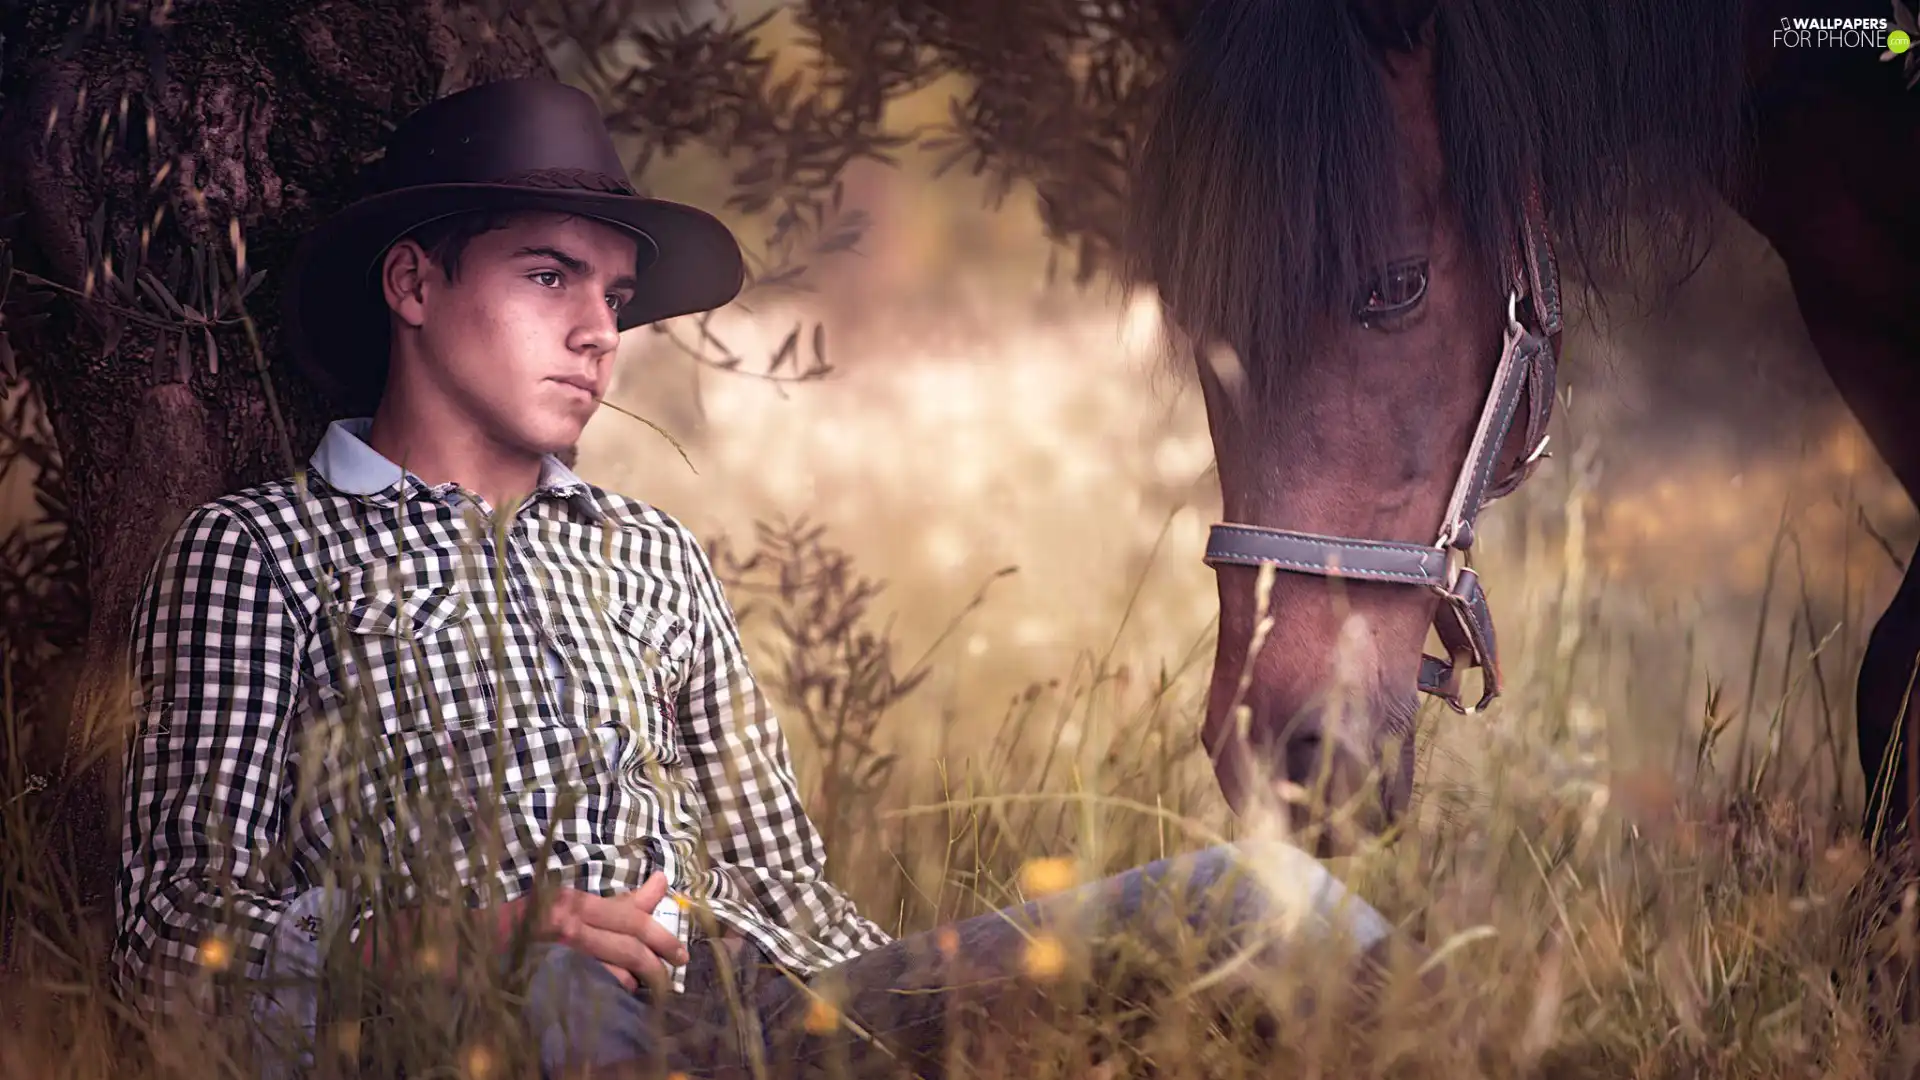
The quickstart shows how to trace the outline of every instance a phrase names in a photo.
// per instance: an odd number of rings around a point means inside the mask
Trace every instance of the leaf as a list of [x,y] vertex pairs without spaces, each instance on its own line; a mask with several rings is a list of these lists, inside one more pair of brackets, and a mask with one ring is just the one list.
[[116,356],[127,324],[125,319],[120,318],[108,317],[103,332],[102,361],[112,361]]
[[858,243],[862,236],[862,232],[856,229],[837,232],[816,248],[818,254],[830,254],[852,249]]
[[825,366],[825,323],[815,323],[811,341],[812,350],[816,363],[816,367]]
[[208,354],[208,370],[210,374],[215,375],[219,374],[219,355],[215,339],[210,327],[203,327],[203,333]]
[[30,440],[18,444],[16,450],[36,468],[44,472],[57,467],[53,457],[53,448],[38,440]]
[[897,759],[897,755],[892,753],[884,753],[870,759],[864,769],[864,783],[868,786],[884,780],[884,774],[890,772]]
[[36,488],[34,495],[35,502],[46,517],[56,519],[60,519],[64,517],[67,511],[67,506],[57,493],[43,488]]
[[164,309],[177,317],[183,316],[182,308],[166,285],[143,268],[139,273],[139,283],[151,298]]
[[768,98],[769,104],[775,113],[786,113],[798,88],[801,72],[795,71],[772,91]]
[[0,329],[0,375],[4,375],[8,382],[18,381],[18,371],[13,351],[5,329]]
[[800,327],[796,325],[783,340],[769,364],[766,372],[772,375],[796,355]]
[[89,234],[93,242],[95,252],[98,253],[102,249],[104,242],[104,232],[106,220],[106,206],[103,200],[96,208],[89,225]]
[[215,287],[216,276],[213,270],[210,248],[204,245],[196,244],[194,248],[195,272],[193,278],[194,283],[192,293],[195,304],[203,308],[209,306],[206,301]]
[[806,264],[797,264],[782,269],[759,279],[754,283],[759,287],[771,287],[787,285],[800,277],[807,269]]
[[267,272],[266,270],[257,270],[250,275],[239,295],[243,300],[252,294],[263,279]]
[[137,306],[139,299],[136,284],[115,272],[109,279],[117,296],[123,304],[130,306]]

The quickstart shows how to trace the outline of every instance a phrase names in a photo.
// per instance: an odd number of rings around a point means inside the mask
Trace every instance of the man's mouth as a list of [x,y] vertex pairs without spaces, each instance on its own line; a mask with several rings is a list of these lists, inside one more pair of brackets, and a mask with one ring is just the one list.
[[552,380],[577,389],[591,398],[598,400],[598,394],[595,386],[592,381],[583,378],[559,377]]

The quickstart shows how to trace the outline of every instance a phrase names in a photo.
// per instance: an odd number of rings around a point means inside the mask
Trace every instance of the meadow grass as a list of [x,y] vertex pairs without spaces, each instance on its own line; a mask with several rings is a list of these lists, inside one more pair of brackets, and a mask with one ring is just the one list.
[[[1859,799],[1851,768],[1850,678],[1864,633],[1819,625],[1812,593],[1770,571],[1746,694],[1682,685],[1665,705],[1673,752],[1622,765],[1605,750],[1611,642],[1595,635],[1592,608],[1608,590],[1587,555],[1582,458],[1503,523],[1505,555],[1486,573],[1512,590],[1500,612],[1511,689],[1489,715],[1467,719],[1424,711],[1416,809],[1403,834],[1333,863],[1339,875],[1425,948],[1447,977],[1438,992],[1407,969],[1390,972],[1369,1023],[1332,1008],[1290,1020],[1276,1047],[1222,1021],[1223,998],[1187,948],[1132,960],[1153,965],[1156,990],[1062,1015],[1044,1034],[971,1046],[956,1073],[1088,1076],[1087,1044],[1104,1048],[1107,1075],[1862,1077],[1909,1074],[1920,1027],[1900,1021],[1892,991],[1913,961],[1918,910],[1908,880],[1872,863],[1855,837]],[[749,553],[717,541],[714,553],[795,747],[810,809],[829,846],[831,875],[889,930],[912,933],[1219,840],[1272,841],[1271,826],[1253,827],[1223,811],[1197,733],[1210,642],[1204,638],[1148,676],[1095,651],[1058,678],[1017,692],[999,717],[963,716],[921,700],[926,673],[942,661],[941,643],[904,666],[872,607],[884,586],[863,576],[824,529],[804,523],[764,525]],[[100,979],[102,919],[74,919],[69,883],[51,856],[60,823],[45,816],[44,780],[9,769],[0,798],[0,873],[16,928],[8,994],[16,1023],[0,1050],[5,1076],[256,1076],[240,1016],[149,1029],[120,1010]],[[320,1075],[526,1076],[534,1059],[512,1020],[514,985],[458,948],[461,926],[393,974],[363,975],[342,955],[332,964],[359,1018],[324,1030],[317,1055]],[[1037,993],[1083,1002],[1079,944],[1040,943],[1025,972]],[[418,881],[444,880],[432,832],[444,826],[444,791],[427,791],[405,868]],[[1337,970],[1302,945],[1292,969],[1261,985],[1272,993],[1322,990]],[[916,761],[888,748],[890,731],[938,723],[940,751]],[[396,868],[367,861],[341,872],[369,897],[388,895]],[[459,965],[457,1001],[444,990],[448,965]],[[1792,608],[1786,639],[1765,627]],[[28,721],[8,710],[8,739]],[[1642,694],[1616,700],[1659,709]]]

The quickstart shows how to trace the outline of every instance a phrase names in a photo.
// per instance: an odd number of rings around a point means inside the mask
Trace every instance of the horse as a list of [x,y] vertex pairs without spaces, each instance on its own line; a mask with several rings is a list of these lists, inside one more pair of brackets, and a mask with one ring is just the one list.
[[[1423,691],[1465,714],[1485,706],[1502,690],[1495,632],[1471,553],[1481,508],[1520,485],[1548,452],[1565,288],[1643,273],[1662,290],[1694,273],[1729,205],[1783,258],[1804,322],[1839,393],[1910,497],[1920,489],[1920,205],[1910,194],[1920,167],[1920,99],[1909,64],[1880,62],[1895,24],[1885,0],[1214,0],[1181,10],[1180,42],[1131,169],[1122,280],[1157,291],[1164,322],[1197,372],[1216,458],[1224,521],[1212,527],[1205,556],[1216,572],[1221,617],[1202,740],[1233,810],[1282,804],[1319,854],[1343,853],[1400,822],[1412,795],[1415,715]],[[1913,747],[1914,714],[1902,711],[1920,635],[1920,558],[1871,634],[1856,692],[1861,766],[1869,779],[1868,832],[1882,851],[1912,818],[1915,760],[1887,773],[1878,768],[1896,731]],[[1430,627],[1446,655],[1423,655]],[[1477,668],[1479,697],[1462,685]]]

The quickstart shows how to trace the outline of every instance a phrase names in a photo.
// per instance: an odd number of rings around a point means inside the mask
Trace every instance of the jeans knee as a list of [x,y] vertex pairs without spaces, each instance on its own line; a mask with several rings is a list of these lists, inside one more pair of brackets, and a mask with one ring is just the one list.
[[1392,927],[1385,917],[1338,879],[1314,855],[1283,841],[1249,841],[1238,844],[1214,846],[1197,853],[1199,875],[1215,883],[1215,892],[1224,908],[1216,913],[1238,923],[1257,923],[1283,919],[1298,936],[1309,939],[1345,938],[1357,950],[1367,951],[1392,934]]

